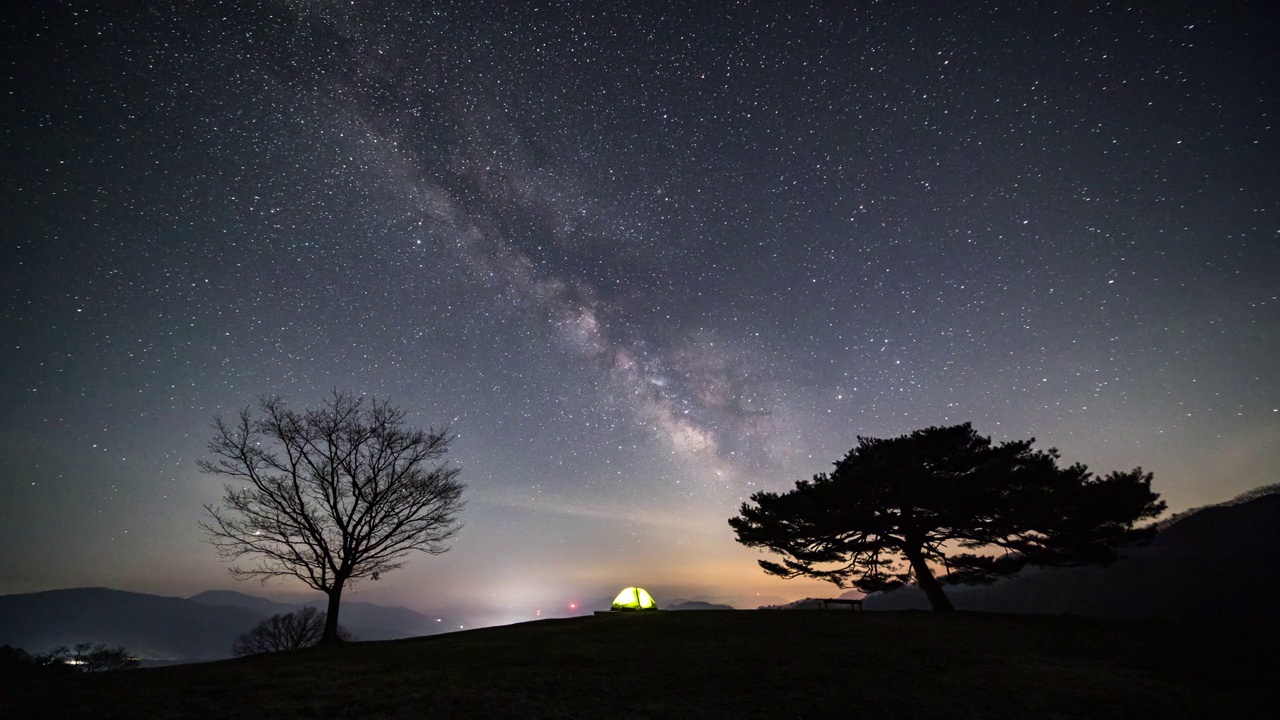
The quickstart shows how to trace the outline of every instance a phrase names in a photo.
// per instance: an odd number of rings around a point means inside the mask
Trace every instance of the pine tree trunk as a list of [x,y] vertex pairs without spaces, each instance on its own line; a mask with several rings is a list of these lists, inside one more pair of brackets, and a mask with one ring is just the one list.
[[918,585],[928,598],[933,610],[942,612],[953,611],[954,607],[945,593],[941,584],[934,576],[920,551],[905,553],[912,566]]
[[327,612],[324,631],[320,643],[326,645],[341,642],[338,632],[338,622],[340,603],[342,591],[342,584],[335,583],[334,587],[328,591],[328,599]]

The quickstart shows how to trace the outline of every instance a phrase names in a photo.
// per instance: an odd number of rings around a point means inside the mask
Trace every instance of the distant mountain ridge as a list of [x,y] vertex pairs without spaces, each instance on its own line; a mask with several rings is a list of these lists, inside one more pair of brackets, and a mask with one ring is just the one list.
[[735,608],[730,605],[693,600],[679,600],[664,607],[665,610],[678,611],[717,610],[734,610]]
[[[386,606],[363,602],[347,600],[342,603],[339,622],[354,634],[357,640],[380,640],[397,639],[437,633],[444,627],[457,626],[457,622],[450,625],[435,616],[430,617],[401,606]],[[245,608],[265,617],[291,612],[305,606],[315,606],[325,610],[326,600],[322,597],[302,603],[288,604],[235,591],[215,590],[200,593],[189,598],[195,602],[213,606],[231,606]]]
[[[208,591],[188,598],[168,597],[103,588],[78,588],[0,596],[0,645],[8,644],[35,653],[83,642],[122,646],[145,661],[200,661],[227,658],[236,636],[249,630],[266,617],[295,610],[303,604],[289,604],[233,591]],[[341,623],[360,640],[384,640],[435,634],[458,625],[405,608],[350,601],[342,604]]]
[[236,591],[224,590],[209,590],[192,596],[186,599],[206,605],[229,607],[239,607],[268,617],[272,615],[293,612],[299,605],[276,601]]
[[140,658],[147,660],[208,660],[228,657],[235,637],[256,625],[263,616],[241,607],[203,605],[182,598],[167,597],[102,588],[76,588],[23,594],[0,596],[0,643],[22,648],[34,653],[83,642],[104,643],[110,646],[123,646]]

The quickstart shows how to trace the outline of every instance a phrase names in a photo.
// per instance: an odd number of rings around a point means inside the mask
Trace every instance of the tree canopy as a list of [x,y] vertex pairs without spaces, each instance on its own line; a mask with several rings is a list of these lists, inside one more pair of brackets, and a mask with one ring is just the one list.
[[[1117,557],[1117,546],[1137,537],[1136,522],[1158,516],[1166,506],[1150,488],[1152,475],[1139,468],[1098,478],[1081,463],[1059,468],[1057,449],[1032,450],[1033,439],[994,444],[967,424],[931,428],[890,439],[859,437],[857,446],[835,463],[834,471],[798,481],[790,492],[756,492],[729,523],[741,544],[781,554],[782,562],[758,561],[766,572],[786,578],[808,576],[869,592],[888,590],[914,580],[937,610],[952,609],[941,582],[987,582],[1031,565],[1054,566],[1107,562]],[[939,580],[934,570],[939,565],[946,574]]]
[[212,456],[197,463],[204,472],[228,477],[221,506],[205,505],[210,521],[202,524],[219,554],[228,559],[252,558],[254,565],[232,567],[232,573],[241,578],[295,577],[329,596],[323,642],[339,641],[338,615],[343,587],[361,578],[374,579],[403,565],[405,556],[414,551],[441,555],[460,527],[456,517],[463,507],[459,470],[439,462],[454,437],[448,432],[407,428],[405,412],[386,401],[370,401],[336,389],[320,409],[301,413],[288,409],[280,396],[260,397],[261,417],[255,418],[247,407],[232,424],[215,418],[215,435],[207,447]]

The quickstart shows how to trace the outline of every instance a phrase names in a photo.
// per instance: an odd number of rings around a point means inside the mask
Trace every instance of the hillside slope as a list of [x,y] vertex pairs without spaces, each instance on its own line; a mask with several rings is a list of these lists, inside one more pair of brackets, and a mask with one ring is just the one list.
[[[1148,545],[1130,549],[1126,558],[1108,567],[1031,569],[990,586],[948,586],[947,591],[957,609],[995,612],[1068,613],[1094,617],[1190,619],[1234,618],[1238,620],[1270,621],[1275,612],[1273,599],[1280,591],[1280,574],[1275,572],[1275,558],[1280,555],[1280,494],[1271,494],[1239,504],[1209,507],[1190,514],[1165,528]],[[928,609],[929,605],[917,588],[909,587],[890,593],[869,596],[864,603],[867,610]]]
[[1278,640],[1273,626],[1242,629],[1204,623],[1185,626],[1072,618],[973,614],[746,611],[658,612],[535,622],[394,642],[366,643],[215,663],[19,683],[0,699],[0,710],[18,716],[106,719],[132,717],[396,718],[401,717],[498,718],[834,717],[883,718],[1022,718],[1263,717],[1273,698],[1269,665],[1256,663]]

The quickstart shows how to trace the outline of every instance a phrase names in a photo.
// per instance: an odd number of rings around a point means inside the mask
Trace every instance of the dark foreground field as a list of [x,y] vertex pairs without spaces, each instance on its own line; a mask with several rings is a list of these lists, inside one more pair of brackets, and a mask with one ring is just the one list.
[[0,717],[108,718],[112,717],[351,718],[555,717],[560,718],[888,718],[909,717],[1014,718],[1268,717],[1278,696],[1271,682],[1276,632],[1090,620],[1066,617],[819,611],[707,611],[551,620],[412,640],[370,643],[223,662],[15,683],[0,678]]

